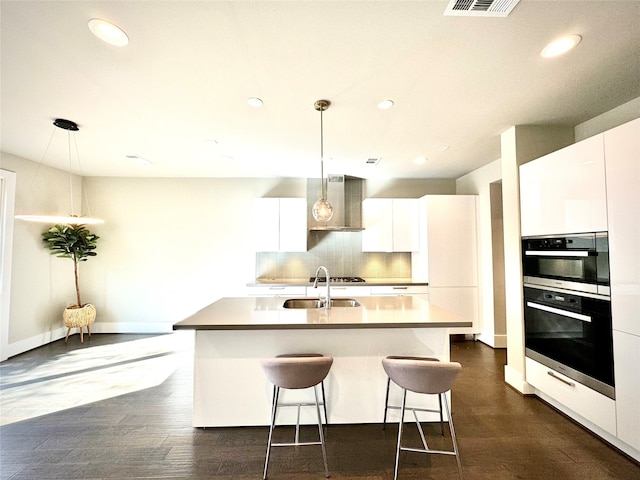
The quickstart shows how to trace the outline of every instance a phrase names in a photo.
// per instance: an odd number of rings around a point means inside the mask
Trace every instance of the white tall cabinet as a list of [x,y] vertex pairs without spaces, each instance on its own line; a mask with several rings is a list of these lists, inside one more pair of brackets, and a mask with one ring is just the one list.
[[307,200],[303,198],[255,198],[253,205],[253,224],[255,247],[257,252],[300,252],[307,251]]
[[616,391],[617,437],[640,452],[640,229],[640,118],[604,133],[606,172],[607,210],[608,214],[611,286],[611,300],[613,327],[615,385]]
[[412,253],[412,276],[414,282],[428,282],[429,300],[433,303],[444,307],[473,322],[473,326],[466,329],[457,329],[455,333],[479,333],[478,316],[478,271],[476,209],[477,195],[428,195],[419,199],[419,227],[420,247],[419,251]]
[[364,228],[362,235],[362,252],[411,252],[420,249],[418,223],[418,199],[406,198],[368,198],[363,200],[362,207],[362,221]]
[[520,166],[521,214],[522,236],[533,235],[608,231],[609,246],[614,362],[615,400],[611,400],[577,383],[571,388],[550,381],[544,371],[548,370],[533,360],[526,358],[526,380],[537,389],[537,393],[636,459],[640,460],[640,153],[640,118]]

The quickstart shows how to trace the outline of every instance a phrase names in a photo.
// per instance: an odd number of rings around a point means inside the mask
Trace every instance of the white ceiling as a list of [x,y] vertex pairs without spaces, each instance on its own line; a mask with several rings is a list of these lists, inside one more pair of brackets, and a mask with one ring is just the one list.
[[[317,99],[330,99],[332,106],[324,115],[325,172],[372,178],[456,178],[500,157],[500,134],[512,125],[568,125],[573,126],[640,96],[640,1],[521,1],[507,18],[452,17],[443,15],[448,1],[287,1],[107,1],[1,1],[1,149],[5,152],[67,170],[70,165],[66,132],[51,126],[54,117],[77,121],[81,130],[75,134],[83,174],[101,176],[264,177],[319,177],[320,115],[312,106]],[[95,17],[110,20],[125,30],[131,40],[127,47],[116,47],[100,42],[89,30],[86,21]],[[572,32],[583,36],[582,44],[564,57],[543,60],[538,53],[548,41]],[[126,156],[136,154],[154,163],[147,166],[134,165]],[[388,111],[377,110],[377,102],[392,98],[396,105]],[[264,100],[262,109],[249,108],[246,99],[255,96]],[[367,158],[382,157],[378,166],[365,165]],[[419,166],[412,161],[424,155],[429,161]]]

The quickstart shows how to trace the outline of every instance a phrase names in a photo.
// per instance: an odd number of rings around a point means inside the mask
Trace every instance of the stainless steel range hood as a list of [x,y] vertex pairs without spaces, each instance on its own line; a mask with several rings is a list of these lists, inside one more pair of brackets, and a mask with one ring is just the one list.
[[328,174],[326,182],[326,198],[334,209],[333,217],[325,224],[319,224],[313,217],[311,213],[311,207],[321,195],[321,183],[319,178],[307,179],[308,223],[310,231],[325,231],[354,232],[363,230],[361,217],[363,188],[363,180],[360,178],[334,174]]

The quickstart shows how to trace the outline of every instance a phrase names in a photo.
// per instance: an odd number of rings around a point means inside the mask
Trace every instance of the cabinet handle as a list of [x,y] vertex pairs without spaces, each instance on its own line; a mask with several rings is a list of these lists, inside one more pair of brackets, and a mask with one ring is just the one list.
[[566,380],[558,376],[553,372],[551,371],[547,371],[547,374],[557,380],[571,387],[574,387],[575,385],[574,383]]
[[573,257],[588,257],[590,252],[586,251],[536,251],[528,250],[524,252],[526,256],[550,256]]
[[406,290],[409,288],[406,286],[403,286],[399,287],[392,287],[393,290]]
[[347,288],[348,287],[333,286],[335,287],[331,287],[331,290],[346,290]]
[[285,287],[269,287],[270,290],[284,290]]
[[527,302],[527,306],[532,308],[551,313],[567,317],[586,322],[591,322],[592,318],[589,316],[568,311],[532,302]]

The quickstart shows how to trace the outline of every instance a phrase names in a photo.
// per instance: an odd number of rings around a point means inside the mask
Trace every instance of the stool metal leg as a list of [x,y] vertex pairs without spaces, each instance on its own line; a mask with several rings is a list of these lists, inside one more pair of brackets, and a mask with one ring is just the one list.
[[325,419],[325,426],[328,426],[328,419],[327,412],[326,399],[324,386],[324,382],[325,381],[321,382],[322,400],[323,407]]
[[268,465],[271,447],[272,443],[272,439],[275,421],[276,416],[277,402],[278,395],[279,391],[279,387],[274,386],[273,394],[272,407],[271,420],[268,441],[265,463],[264,471],[263,476],[263,480],[266,480],[267,476]]
[[438,395],[439,406],[440,414],[440,419],[441,433],[444,438],[444,429],[443,412],[443,408],[441,395]]
[[451,436],[452,437],[453,449],[456,459],[460,480],[463,480],[462,470],[457,443],[452,417],[449,408],[445,393],[443,393],[438,396],[442,398],[447,413]]
[[[389,408],[398,409],[398,406],[389,406],[389,399],[391,378],[387,378],[387,383],[385,399],[385,403],[383,421],[383,430],[387,429],[386,428],[387,413]],[[444,423],[442,401],[439,394],[438,396],[439,406],[439,411],[441,431],[443,437],[445,435],[444,430]],[[421,409],[415,408],[414,411],[419,411],[436,412],[429,409]]]
[[[292,446],[315,445],[320,445],[322,449],[323,461],[324,462],[325,476],[329,478],[327,457],[323,427],[324,427],[320,407],[320,403],[316,386],[312,387],[314,393],[319,435],[319,442],[299,442],[299,435],[300,413],[300,406],[312,406],[313,403],[302,404],[300,403],[289,406],[297,406],[297,417],[295,433],[295,438],[293,443],[273,443],[273,432],[275,428],[280,387],[274,386],[272,405],[271,421],[263,476],[263,480],[267,480],[268,465],[272,446]],[[285,404],[280,406],[286,406]]]
[[385,405],[383,421],[383,430],[385,430],[386,426],[386,421],[387,417],[389,396],[391,379],[389,377],[387,380],[386,392],[385,401]]
[[407,393],[406,389],[403,389],[401,409],[399,424],[398,433],[398,437],[396,451],[396,455],[394,473],[394,480],[397,480],[398,475],[399,463],[399,459],[401,448],[401,443],[403,428],[406,400],[406,393]]
[[329,479],[329,474],[328,467],[326,450],[323,429],[323,425],[320,410],[318,396],[316,386],[313,387],[316,403],[316,407],[318,423],[318,428],[321,446],[325,471],[325,477]]

